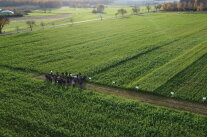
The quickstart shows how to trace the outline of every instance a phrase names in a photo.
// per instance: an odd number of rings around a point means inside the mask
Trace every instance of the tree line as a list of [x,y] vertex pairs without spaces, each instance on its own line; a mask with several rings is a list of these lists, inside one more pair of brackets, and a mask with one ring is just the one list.
[[203,11],[207,10],[207,0],[180,0],[180,2],[166,3],[162,5],[163,10],[168,11]]

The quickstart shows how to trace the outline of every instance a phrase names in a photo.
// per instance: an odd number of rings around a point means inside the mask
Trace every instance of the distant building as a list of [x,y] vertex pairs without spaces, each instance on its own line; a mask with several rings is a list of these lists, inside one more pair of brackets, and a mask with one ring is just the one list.
[[1,11],[0,9],[0,14],[6,15],[10,15],[15,13],[14,12],[9,10],[5,10]]

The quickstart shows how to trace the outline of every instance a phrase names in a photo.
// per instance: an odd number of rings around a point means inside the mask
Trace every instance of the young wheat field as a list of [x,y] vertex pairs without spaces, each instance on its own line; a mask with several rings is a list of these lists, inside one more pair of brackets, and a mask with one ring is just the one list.
[[64,26],[0,36],[0,87],[0,109],[0,136],[55,136],[59,137],[64,136],[187,136],[185,137],[194,136],[207,137],[207,116],[146,104],[109,95],[105,95],[86,90],[58,85],[34,79],[33,77],[48,73],[52,70],[54,72],[69,72],[76,74],[80,72],[90,78],[86,81],[109,87],[120,88],[140,92],[140,91],[161,96],[199,103],[206,105],[207,89],[207,23],[207,14],[167,13],[151,13],[145,14],[114,18]]

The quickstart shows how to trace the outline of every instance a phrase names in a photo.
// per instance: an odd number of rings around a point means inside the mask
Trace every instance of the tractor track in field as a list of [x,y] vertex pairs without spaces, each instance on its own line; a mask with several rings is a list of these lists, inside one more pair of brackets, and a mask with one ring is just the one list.
[[[87,82],[86,84],[85,82],[84,88],[85,90],[89,90],[104,94],[109,95],[113,95],[121,97],[126,99],[130,99],[139,102],[141,102],[154,105],[178,110],[190,112],[203,115],[207,115],[207,105],[205,104],[198,103],[171,98],[161,96],[152,94],[146,92],[138,91],[134,91],[123,89],[116,88],[110,87],[105,86]],[[41,76],[34,77],[34,79],[39,80],[45,80],[45,79],[44,75],[39,75]]]

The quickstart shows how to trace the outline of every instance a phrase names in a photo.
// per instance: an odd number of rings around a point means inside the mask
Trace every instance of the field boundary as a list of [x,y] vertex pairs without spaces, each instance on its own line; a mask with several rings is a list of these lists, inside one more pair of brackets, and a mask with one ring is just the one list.
[[[121,97],[121,98],[133,100],[139,102],[145,103],[157,106],[166,107],[172,109],[183,111],[185,111],[198,114],[205,115],[207,116],[207,105],[199,103],[192,102],[188,101],[180,100],[173,98],[166,97],[152,94],[150,93],[139,91],[135,91],[123,89],[116,88],[110,87],[105,86],[93,83],[91,83],[87,82],[86,84],[85,82],[84,88],[85,90],[89,90],[100,93],[108,95],[112,95]],[[44,75],[42,75],[34,77],[35,80],[41,80],[45,81],[45,79]]]

